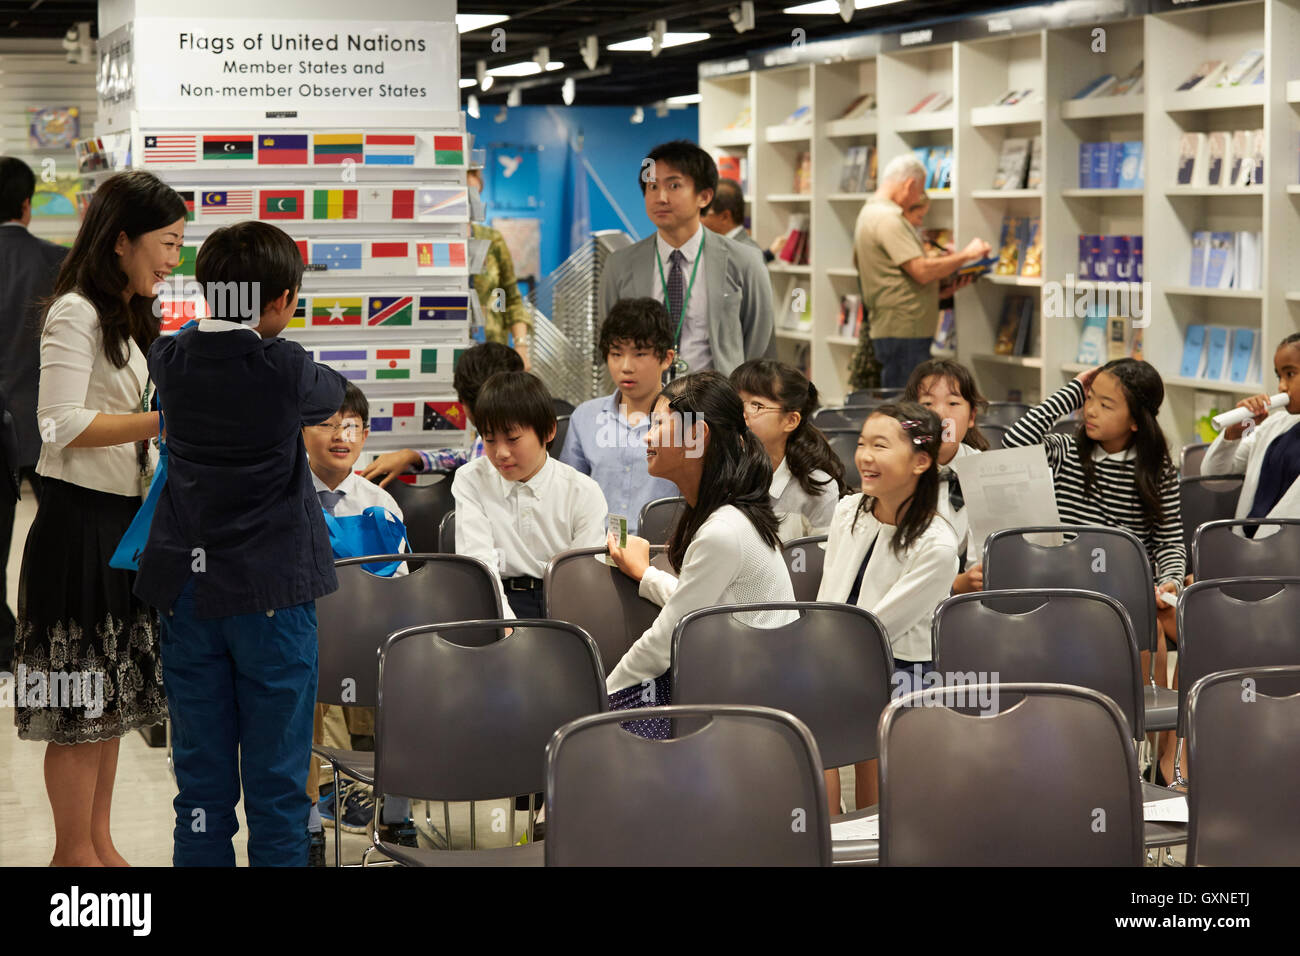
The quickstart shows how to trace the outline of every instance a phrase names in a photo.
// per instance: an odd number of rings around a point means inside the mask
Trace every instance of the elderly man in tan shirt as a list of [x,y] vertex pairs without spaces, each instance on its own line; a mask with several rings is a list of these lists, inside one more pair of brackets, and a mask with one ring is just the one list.
[[918,233],[905,218],[903,212],[924,196],[927,171],[916,157],[909,153],[897,157],[885,166],[878,189],[860,212],[855,225],[854,247],[864,307],[868,310],[873,351],[882,367],[881,387],[903,388],[913,368],[929,358],[929,347],[938,320],[939,281],[953,274],[966,262],[989,255],[990,247],[983,239],[973,238],[963,249],[948,255],[927,258]]

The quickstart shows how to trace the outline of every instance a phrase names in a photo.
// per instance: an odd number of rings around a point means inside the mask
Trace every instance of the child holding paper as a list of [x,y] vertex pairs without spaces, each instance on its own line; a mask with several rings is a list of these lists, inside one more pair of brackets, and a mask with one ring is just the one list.
[[[823,576],[817,600],[854,604],[872,612],[883,625],[894,656],[894,684],[896,697],[921,687],[923,675],[932,671],[930,621],[936,606],[948,596],[958,565],[958,540],[950,524],[936,514],[940,483],[938,465],[942,434],[941,422],[935,412],[909,401],[877,407],[863,424],[855,457],[863,492],[841,499],[835,510],[828,537]],[[856,807],[862,810],[878,801],[876,760],[856,764]],[[827,793],[832,813],[839,812],[840,786],[838,769],[827,771]]]

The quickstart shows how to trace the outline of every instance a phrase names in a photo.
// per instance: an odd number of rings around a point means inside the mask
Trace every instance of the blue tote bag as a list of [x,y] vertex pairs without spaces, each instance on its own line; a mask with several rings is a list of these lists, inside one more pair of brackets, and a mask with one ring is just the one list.
[[123,570],[138,571],[140,557],[147,543],[152,522],[168,471],[168,454],[165,441],[161,440],[163,421],[160,411],[160,434],[158,462],[146,497],[119,543],[109,562],[110,567]]
[[[404,524],[381,506],[370,506],[360,515],[336,517],[321,509],[329,532],[331,545],[335,559],[373,555],[401,553],[406,542],[406,530]],[[364,564],[363,569],[378,576],[392,577],[403,562]]]

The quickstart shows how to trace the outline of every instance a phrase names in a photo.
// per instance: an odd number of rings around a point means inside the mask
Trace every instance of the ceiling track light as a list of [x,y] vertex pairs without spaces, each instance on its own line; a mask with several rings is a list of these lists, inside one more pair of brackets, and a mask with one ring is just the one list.
[[503,105],[494,117],[494,122],[499,124],[505,122],[507,117],[507,107]]
[[630,119],[630,122],[634,124],[639,124],[644,122],[644,108],[638,105],[634,110]]
[[838,0],[839,14],[844,23],[848,23],[852,20],[855,10],[856,5],[855,0]]
[[564,82],[561,89],[561,93],[562,99],[565,105],[572,105],[576,91],[576,84],[573,77],[567,77]]
[[477,96],[473,94],[469,94],[467,102],[467,112],[469,116],[475,119],[480,118],[480,109]]
[[651,53],[652,57],[657,57],[661,51],[663,43],[664,37],[667,31],[667,22],[665,18],[654,21],[648,35],[651,42]]
[[579,46],[582,59],[589,70],[595,70],[599,57],[599,40],[598,36],[593,34],[587,37]]
[[727,14],[737,33],[743,33],[755,28],[756,18],[753,0],[745,0],[737,7],[731,8]]
[[512,87],[507,95],[506,107],[517,107],[521,105],[522,99],[522,95],[521,90],[517,87]]

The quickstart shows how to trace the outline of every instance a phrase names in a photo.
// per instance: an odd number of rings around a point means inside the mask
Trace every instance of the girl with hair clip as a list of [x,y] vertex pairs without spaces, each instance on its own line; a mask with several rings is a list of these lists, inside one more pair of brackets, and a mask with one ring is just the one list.
[[[740,397],[724,376],[712,370],[678,378],[663,389],[654,406],[646,453],[649,474],[675,482],[687,505],[668,541],[667,556],[675,575],[650,566],[648,541],[631,535],[622,549],[611,534],[607,542],[612,560],[626,575],[640,582],[639,595],[663,607],[654,623],[631,647],[606,679],[611,711],[669,704],[671,638],[678,621],[690,611],[725,604],[794,601],[791,580],[779,549],[778,524],[768,495],[772,472],[766,451],[747,427]],[[738,616],[754,627],[776,627],[795,619],[794,611],[762,611]],[[626,723],[626,729],[652,739],[667,739],[670,720],[653,719]]]
[[[877,407],[863,424],[855,457],[863,491],[839,501],[829,531],[824,572],[817,600],[853,604],[873,612],[884,628],[894,659],[893,689],[896,697],[922,687],[924,675],[932,671],[930,621],[935,607],[948,596],[957,567],[957,537],[946,520],[935,520],[939,489],[938,460],[942,439],[940,419],[933,411],[907,401]],[[860,810],[878,802],[876,761],[856,764],[856,806]],[[827,771],[827,793],[832,812],[839,812],[840,786],[838,769]]]
[[[1183,541],[1178,476],[1157,418],[1164,396],[1163,383],[1157,371],[1145,361],[1126,358],[1086,371],[1030,411],[1006,433],[1004,447],[1044,444],[1062,523],[1114,527],[1130,530],[1142,542],[1154,571],[1159,635],[1153,678],[1161,687],[1167,684],[1164,637],[1176,638],[1176,609],[1162,602],[1161,593],[1180,593],[1186,575],[1186,550]],[[1075,435],[1048,433],[1054,421],[1082,407],[1083,419]],[[1143,671],[1150,667],[1150,651],[1141,651]],[[1167,764],[1172,773],[1172,747]],[[1140,633],[1142,621],[1133,623]]]
[[969,521],[956,472],[951,466],[956,459],[988,450],[989,444],[978,428],[977,417],[988,405],[988,400],[981,394],[969,369],[951,359],[932,359],[917,366],[911,374],[903,396],[904,400],[915,402],[933,411],[941,420],[942,438],[938,459],[940,481],[937,512],[952,525],[959,544],[959,572],[952,583],[953,593],[966,593],[982,589],[982,542],[972,541]]
[[837,502],[845,490],[843,465],[820,431],[810,423],[818,404],[817,388],[799,371],[781,362],[758,358],[744,363],[732,372],[731,381],[744,404],[746,424],[762,444],[770,460],[773,472],[770,494],[782,541],[823,533],[829,525]]

